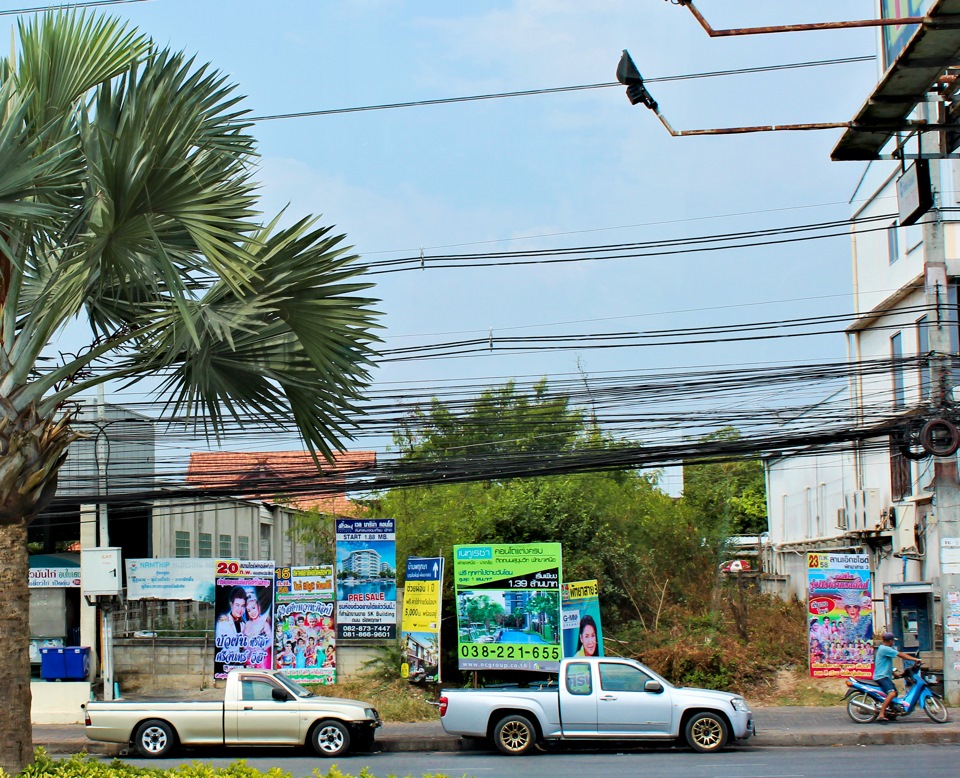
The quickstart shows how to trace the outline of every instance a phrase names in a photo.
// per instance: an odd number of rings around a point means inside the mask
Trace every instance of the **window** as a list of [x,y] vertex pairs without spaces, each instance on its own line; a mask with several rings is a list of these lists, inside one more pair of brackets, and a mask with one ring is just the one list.
[[893,405],[894,409],[905,408],[904,376],[903,368],[902,334],[898,332],[891,337],[891,364],[893,387]]
[[213,545],[211,533],[206,533],[200,532],[198,535],[198,556],[201,558],[212,558]]
[[273,701],[273,691],[280,688],[270,682],[262,679],[245,678],[241,679],[241,692],[243,701]]
[[175,556],[179,558],[189,558],[191,555],[191,539],[189,531],[175,531]]
[[228,559],[232,558],[233,551],[232,536],[224,534],[219,534],[219,557],[222,559]]
[[572,663],[567,666],[566,679],[566,687],[568,692],[573,695],[588,695],[592,693],[592,684],[591,669],[589,663],[579,663]]
[[652,678],[639,669],[630,665],[601,663],[599,667],[600,671],[601,688],[606,691],[645,691],[645,683]]
[[260,559],[271,559],[271,541],[272,527],[268,524],[260,524]]
[[887,230],[889,264],[894,264],[899,258],[899,247],[898,222],[894,221]]
[[890,450],[891,494],[891,499],[896,502],[912,495],[912,477],[910,460],[900,452],[899,443],[891,436]]
[[237,540],[238,542],[238,559],[245,560],[249,559],[250,545],[250,541],[249,536],[238,536]]
[[[916,322],[917,338],[917,352],[920,357],[927,355],[930,349],[929,343],[928,320],[928,316],[923,316]],[[930,394],[931,383],[930,366],[921,362],[918,365],[918,382],[921,400],[927,399]]]

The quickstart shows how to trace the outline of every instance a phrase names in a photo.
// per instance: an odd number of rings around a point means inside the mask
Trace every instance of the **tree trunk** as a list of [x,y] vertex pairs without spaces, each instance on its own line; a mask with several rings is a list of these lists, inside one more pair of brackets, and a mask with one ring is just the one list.
[[29,645],[29,608],[27,530],[24,522],[13,524],[0,524],[0,645],[4,646],[0,663],[0,685],[3,700],[0,710],[0,767],[10,775],[16,775],[32,760],[33,750],[32,738]]

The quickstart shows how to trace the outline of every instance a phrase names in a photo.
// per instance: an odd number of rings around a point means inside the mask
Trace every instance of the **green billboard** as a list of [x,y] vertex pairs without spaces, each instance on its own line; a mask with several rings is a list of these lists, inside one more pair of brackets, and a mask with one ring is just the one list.
[[562,579],[561,545],[557,543],[505,545],[455,545],[454,562],[458,626],[458,665],[460,670],[500,669],[509,670],[557,671],[562,653],[562,631],[560,608],[560,583]]

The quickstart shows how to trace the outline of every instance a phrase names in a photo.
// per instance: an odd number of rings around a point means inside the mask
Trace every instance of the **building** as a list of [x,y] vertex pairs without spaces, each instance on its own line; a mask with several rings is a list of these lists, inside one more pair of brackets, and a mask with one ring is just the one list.
[[374,578],[379,577],[381,570],[386,565],[382,565],[380,556],[378,552],[372,549],[362,549],[360,550],[352,551],[344,560],[342,564],[343,571],[352,573],[361,578]]

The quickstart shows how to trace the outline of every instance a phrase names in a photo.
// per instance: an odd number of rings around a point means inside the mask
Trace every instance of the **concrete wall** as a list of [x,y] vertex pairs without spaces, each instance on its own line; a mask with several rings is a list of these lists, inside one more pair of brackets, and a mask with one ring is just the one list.
[[44,681],[32,681],[31,686],[32,703],[31,716],[32,723],[36,725],[63,724],[75,724],[84,722],[83,713],[80,706],[91,698],[91,686],[90,682]]
[[[215,654],[213,638],[158,638],[119,638],[114,640],[114,658],[115,676],[120,685],[121,694],[171,695],[176,696],[188,695],[214,687],[213,659]],[[344,680],[363,673],[363,663],[377,656],[376,647],[364,645],[355,646],[339,644],[337,648],[337,675]]]

